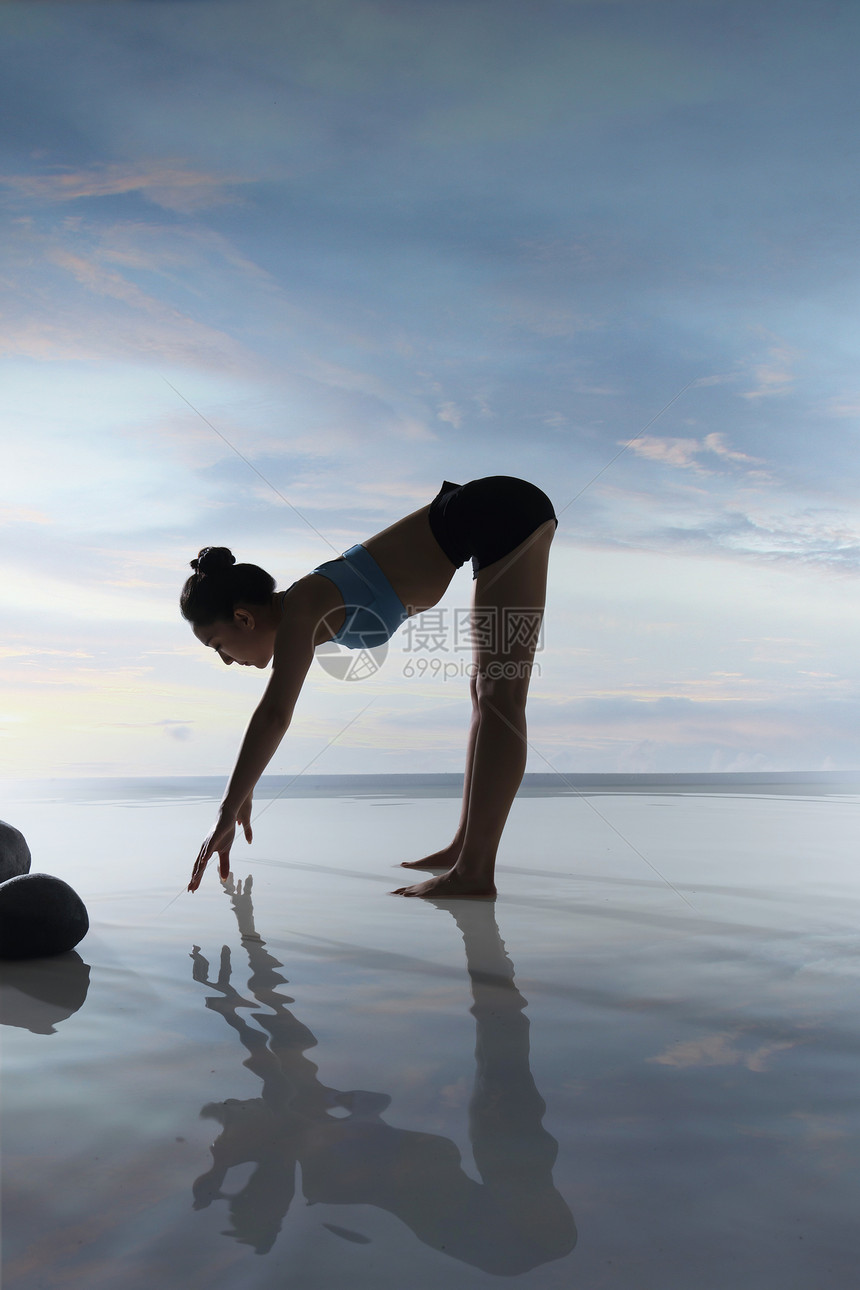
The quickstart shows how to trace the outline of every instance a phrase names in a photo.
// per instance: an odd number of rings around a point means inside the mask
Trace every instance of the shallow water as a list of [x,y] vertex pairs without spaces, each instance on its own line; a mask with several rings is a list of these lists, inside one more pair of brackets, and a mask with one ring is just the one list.
[[386,894],[404,879],[396,864],[446,842],[458,814],[455,800],[390,792],[261,802],[252,848],[236,843],[233,881],[224,890],[211,873],[197,895],[180,894],[214,810],[204,793],[182,796],[152,789],[119,799],[53,786],[49,792],[0,794],[0,815],[26,832],[37,869],[65,878],[85,897],[93,926],[75,954],[36,964],[0,964],[3,1049],[4,1285],[17,1288],[213,1287],[384,1290],[489,1286],[501,1276],[526,1287],[843,1290],[856,1276],[860,893],[855,856],[860,797],[844,794],[642,792],[582,798],[538,796],[517,800],[502,846],[497,902],[405,902]]

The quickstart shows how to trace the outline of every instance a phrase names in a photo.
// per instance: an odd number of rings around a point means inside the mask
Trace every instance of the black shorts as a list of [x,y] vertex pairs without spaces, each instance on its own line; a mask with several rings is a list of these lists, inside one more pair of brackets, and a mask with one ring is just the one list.
[[472,556],[473,578],[482,569],[507,555],[550,518],[557,520],[551,500],[536,486],[524,480],[506,476],[493,476],[474,480],[461,487],[446,480],[431,504],[428,516],[431,530],[443,551],[457,568]]

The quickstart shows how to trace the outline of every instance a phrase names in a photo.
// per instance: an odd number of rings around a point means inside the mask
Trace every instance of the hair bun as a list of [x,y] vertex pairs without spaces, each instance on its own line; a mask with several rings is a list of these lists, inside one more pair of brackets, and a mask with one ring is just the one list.
[[218,547],[207,547],[200,550],[198,557],[190,562],[191,566],[199,576],[216,574],[225,572],[236,563],[235,557],[228,548]]

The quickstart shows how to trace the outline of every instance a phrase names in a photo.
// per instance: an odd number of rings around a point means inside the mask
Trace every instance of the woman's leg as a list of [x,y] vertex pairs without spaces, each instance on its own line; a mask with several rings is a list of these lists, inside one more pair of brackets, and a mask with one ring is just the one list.
[[474,608],[476,636],[489,621],[494,627],[486,644],[475,643],[475,708],[470,736],[471,759],[467,764],[468,788],[459,854],[448,872],[418,885],[399,889],[395,894],[434,897],[495,894],[494,869],[498,844],[525,767],[527,753],[525,708],[531,671],[545,600],[548,557],[556,521],[548,520],[506,557],[480,571],[475,582]]
[[470,682],[470,692],[472,707],[470,725],[467,743],[463,793],[460,819],[454,837],[448,845],[440,850],[415,861],[402,862],[402,867],[419,870],[424,870],[437,868],[447,870],[453,867],[459,857],[462,846],[468,820],[468,808],[475,750],[480,719],[477,692],[477,669],[473,667]]

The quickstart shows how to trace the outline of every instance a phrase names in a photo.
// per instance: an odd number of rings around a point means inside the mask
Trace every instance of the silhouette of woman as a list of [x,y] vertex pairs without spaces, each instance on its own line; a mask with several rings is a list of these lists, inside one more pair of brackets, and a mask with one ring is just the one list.
[[197,638],[229,664],[272,668],[271,678],[248,727],[214,825],[195,861],[188,890],[197,890],[211,855],[219,855],[221,877],[226,879],[237,823],[251,842],[252,791],[285,734],[317,646],[332,640],[355,650],[385,642],[405,619],[438,603],[458,567],[471,556],[474,579],[471,687],[472,712],[460,822],[448,846],[403,867],[444,872],[394,893],[406,896],[485,896],[495,894],[494,873],[497,847],[526,763],[526,699],[545,602],[548,555],[557,524],[550,499],[532,483],[505,476],[492,476],[460,486],[446,481],[434,500],[277,593],[273,577],[255,565],[237,564],[227,548],[204,548],[191,564],[194,572],[185,585],[179,603]]

